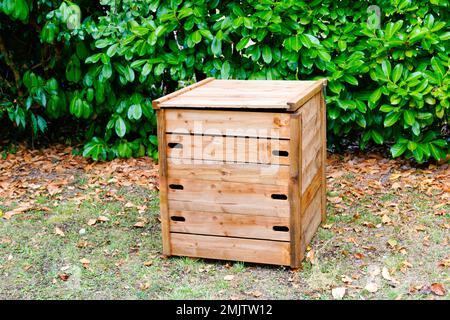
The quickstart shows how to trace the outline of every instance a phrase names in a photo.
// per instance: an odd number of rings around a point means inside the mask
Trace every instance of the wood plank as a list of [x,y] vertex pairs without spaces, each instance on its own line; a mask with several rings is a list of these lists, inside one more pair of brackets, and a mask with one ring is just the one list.
[[287,103],[289,106],[289,111],[295,111],[297,110],[307,102],[312,97],[321,91],[326,84],[327,83],[326,79],[322,79],[324,80],[318,80],[316,81],[307,88],[306,88],[294,98],[288,101]]
[[[289,211],[288,190],[287,186],[276,186],[259,184],[239,183],[201,180],[179,179],[168,179],[168,192],[169,206],[171,210],[184,211],[198,211],[215,212],[236,213],[252,215],[264,215],[286,217],[289,215]],[[287,197],[284,199],[276,199],[277,195],[282,195]]]
[[301,222],[302,228],[301,232],[302,234],[302,240],[301,249],[303,253],[306,249],[306,248],[320,224],[321,220],[321,192],[316,192],[312,200],[306,208],[301,218]]
[[322,147],[321,152],[322,160],[321,158],[322,166],[321,171],[322,175],[321,197],[321,208],[322,212],[321,213],[322,217],[321,218],[322,222],[326,222],[326,183],[327,185],[326,176],[326,168],[327,150],[326,133],[327,129],[326,124],[326,111],[325,90],[323,89],[320,94],[321,106],[321,124],[322,126],[321,131],[321,135]]
[[321,168],[322,164],[322,148],[318,149],[320,150],[312,150],[311,154],[314,156],[310,162],[303,167],[302,168],[302,178],[303,176],[302,185],[302,190],[304,191],[309,186],[319,170]]
[[228,182],[254,183],[272,185],[287,186],[289,177],[289,166],[281,165],[268,165],[237,163],[227,163],[215,161],[199,160],[200,161],[193,160],[192,164],[176,164],[168,161],[168,177],[171,179],[185,179],[208,180]]
[[287,102],[300,96],[309,94],[304,88],[309,88],[315,81],[257,80],[215,80],[194,90],[186,92],[161,103],[161,107],[168,108],[181,108],[185,107],[192,108],[227,108],[250,109],[272,109],[289,110]]
[[212,82],[214,80],[213,76],[205,79],[185,87],[172,93],[166,95],[160,98],[153,101],[152,102],[152,106],[154,110],[160,109],[161,104],[170,100],[184,93],[188,92],[192,90],[208,83]]
[[173,232],[222,236],[237,237],[259,239],[266,239],[284,241],[289,241],[289,219],[285,217],[256,216],[239,214],[189,211],[170,211],[170,229]]
[[158,140],[159,162],[159,169],[160,181],[159,185],[160,197],[160,208],[161,228],[163,247],[163,254],[167,255],[171,255],[170,238],[170,227],[168,209],[167,184],[167,164],[166,149],[164,146],[166,145],[165,124],[165,110],[157,110],[157,126]]
[[184,234],[178,233],[172,233],[172,255],[196,257],[225,260],[243,261],[257,263],[262,263],[280,265],[289,265],[289,243],[278,241],[248,239],[224,237]]
[[[240,137],[204,136],[176,134],[166,134],[167,144],[167,154],[173,163],[181,163],[188,164],[192,161],[178,161],[173,159],[187,159],[224,161],[228,163],[238,162],[251,163],[274,164],[286,165],[289,164],[289,140],[245,138]],[[276,154],[277,151],[286,152],[286,156]]]
[[269,113],[233,111],[200,110],[178,109],[168,109],[166,112],[166,130],[170,133],[221,135],[247,137],[258,137],[289,138],[289,114],[277,113]]
[[302,177],[301,178],[300,160],[302,157],[302,149],[301,145],[302,141],[302,121],[301,116],[299,113],[291,115],[291,135],[290,145],[291,159],[290,167],[289,194],[290,216],[290,231],[291,235],[290,242],[290,265],[292,268],[296,268],[300,267],[301,259],[300,253],[301,237],[301,231],[300,218],[301,214],[300,189]]
[[307,208],[317,193],[322,184],[322,172],[319,170],[314,177],[311,182],[306,189],[303,189],[301,199],[302,207]]

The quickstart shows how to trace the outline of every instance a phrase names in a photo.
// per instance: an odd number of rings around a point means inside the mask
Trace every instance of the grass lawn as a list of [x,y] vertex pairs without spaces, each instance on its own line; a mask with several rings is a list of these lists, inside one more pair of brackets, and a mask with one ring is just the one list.
[[359,158],[355,156],[331,156],[327,167],[328,191],[328,221],[317,231],[301,270],[244,263],[161,256],[161,247],[157,184],[157,169],[149,159],[116,160],[112,162],[95,164],[70,154],[70,148],[56,146],[42,151],[27,151],[21,148],[18,153],[0,161],[0,299],[308,299],[333,299],[334,288],[345,288],[344,299],[449,299],[450,279],[449,275],[450,255],[448,242],[450,238],[449,165],[416,169],[404,162],[387,160],[374,156]]

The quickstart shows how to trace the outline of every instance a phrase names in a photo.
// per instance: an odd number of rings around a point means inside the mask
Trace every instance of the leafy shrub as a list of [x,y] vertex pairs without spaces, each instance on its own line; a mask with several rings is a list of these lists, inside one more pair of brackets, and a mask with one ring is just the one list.
[[[99,5],[89,1],[66,2],[45,0],[31,1],[0,0],[1,58],[2,77],[0,83],[4,91],[0,104],[0,119],[7,117],[16,131],[27,129],[34,137],[46,130],[53,131],[62,126],[69,126],[73,133],[85,132],[83,154],[96,160],[136,156],[147,154],[156,158],[155,115],[150,103],[152,99],[207,76],[242,79],[304,79],[327,78],[328,143],[358,142],[363,150],[373,143],[390,145],[392,156],[414,157],[418,162],[444,158],[448,152],[449,88],[449,0],[378,0],[368,5],[367,1],[331,0],[297,1],[217,1],[102,0]],[[16,36],[5,39],[12,32]],[[83,19],[78,21],[80,11]]]

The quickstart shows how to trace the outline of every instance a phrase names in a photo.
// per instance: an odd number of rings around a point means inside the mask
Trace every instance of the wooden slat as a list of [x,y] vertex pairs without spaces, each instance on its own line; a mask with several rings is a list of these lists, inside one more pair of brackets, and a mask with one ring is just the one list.
[[166,130],[170,133],[186,133],[195,134],[218,135],[236,136],[245,137],[258,137],[289,138],[289,115],[281,113],[270,113],[234,111],[200,110],[178,109],[168,109],[166,112]]
[[322,182],[322,172],[319,170],[314,177],[311,182],[305,190],[303,190],[301,200],[302,206],[303,208],[307,208],[317,193],[318,189],[321,188]]
[[289,106],[289,111],[295,111],[301,107],[304,103],[310,99],[315,95],[321,91],[326,84],[326,80],[319,80],[310,85],[310,87],[306,88],[294,98],[288,101],[287,103]]
[[279,265],[289,265],[289,242],[247,239],[226,237],[209,236],[172,233],[172,253],[175,255],[225,260],[243,261],[257,263],[263,263]]
[[[322,149],[321,148],[317,150],[315,149],[311,149],[311,155],[307,158],[311,158],[312,159],[308,161],[310,162],[306,164],[302,167],[302,178],[303,176],[302,185],[302,190],[304,190],[309,186],[319,170],[322,165],[322,155],[321,151]],[[313,156],[313,158],[310,157]]]
[[152,106],[154,110],[160,109],[161,104],[170,100],[182,94],[190,91],[201,86],[213,81],[215,79],[212,77],[210,77],[183,88],[153,101],[152,102]]
[[194,90],[182,93],[175,97],[161,103],[160,106],[164,108],[227,108],[250,109],[277,109],[286,111],[293,109],[286,103],[293,100],[297,101],[304,95],[308,95],[308,88],[318,81],[294,81],[276,80],[272,81],[264,80],[215,80],[204,85]]
[[299,113],[291,115],[291,130],[290,151],[291,153],[289,189],[290,221],[290,230],[291,234],[290,243],[290,266],[297,269],[300,265],[301,259],[300,243],[301,245],[301,232],[300,217],[302,208],[301,207],[300,197],[301,175],[300,160],[302,156],[301,150],[302,136],[302,130],[301,117]]
[[160,196],[160,206],[161,228],[163,247],[163,254],[167,255],[171,255],[170,236],[170,229],[168,211],[167,183],[167,163],[166,150],[164,146],[166,145],[165,124],[165,110],[157,110],[157,124],[158,140],[159,162],[159,166],[160,182],[159,186]]
[[[221,213],[192,211],[170,211],[170,217],[174,217],[170,222],[170,229],[173,232],[222,236],[237,237],[259,239],[266,239],[284,241],[289,241],[289,229],[281,230],[279,227],[289,228],[289,219],[285,217],[255,216],[240,214]],[[184,218],[184,221],[180,221],[180,218]]]
[[[289,156],[278,156],[273,154],[273,151],[279,150],[289,152],[289,140],[245,138],[239,137],[205,136],[174,134],[166,134],[167,144],[167,153],[169,158],[176,159],[183,159],[212,160],[230,162],[258,163],[267,164],[278,164],[285,165],[289,164]],[[183,148],[170,148],[174,144],[181,144]],[[171,160],[175,163],[192,163],[189,161],[177,161]]]
[[302,216],[301,222],[302,226],[302,242],[301,246],[303,252],[306,248],[316,231],[320,224],[321,220],[321,192],[316,192],[313,199],[305,210]]
[[192,164],[178,164],[168,161],[168,177],[176,179],[186,179],[207,180],[229,182],[236,182],[256,184],[263,184],[284,186],[288,186],[289,172],[289,166],[281,165],[266,165],[239,163],[240,164],[231,164],[222,162],[202,160],[196,161],[194,159]]
[[326,124],[326,108],[324,90],[322,90],[320,95],[321,103],[321,135],[322,147],[321,152],[322,160],[321,158],[322,166],[321,171],[322,175],[321,192],[321,218],[322,222],[326,222],[326,166],[327,150],[326,133],[327,129]]
[[[288,196],[288,190],[287,186],[275,186],[259,184],[239,183],[200,180],[180,179],[168,179],[168,192],[169,206],[171,210],[186,211],[199,211],[214,212],[235,213],[253,215],[262,215],[286,217],[289,215],[289,200],[272,199],[272,195],[284,195]],[[171,189],[177,185],[181,185],[183,189]]]

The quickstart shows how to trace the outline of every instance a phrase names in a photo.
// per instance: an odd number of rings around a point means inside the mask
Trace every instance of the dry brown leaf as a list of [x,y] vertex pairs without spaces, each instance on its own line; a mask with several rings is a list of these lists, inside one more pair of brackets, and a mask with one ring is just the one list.
[[226,275],[224,278],[224,280],[229,281],[233,280],[235,276],[233,275]]
[[149,260],[151,261],[145,261],[143,264],[143,265],[148,267],[149,266],[153,265],[153,261]]
[[382,276],[385,280],[392,281],[392,278],[390,274],[388,269],[385,267],[383,267],[382,270]]
[[145,227],[146,223],[143,221],[140,221],[136,222],[133,226],[137,228],[141,228]]
[[392,221],[391,220],[385,213],[382,217],[382,223],[384,224],[388,224]]
[[144,283],[140,283],[139,286],[140,290],[146,290],[150,287],[150,283],[148,282],[142,282]]
[[97,221],[101,222],[105,222],[109,221],[109,218],[105,216],[99,216],[97,219]]
[[85,258],[83,258],[79,260],[83,265],[83,267],[87,268],[89,266],[90,262],[91,261]]
[[344,274],[341,278],[342,282],[344,282],[346,284],[352,284],[353,280],[353,279],[345,275]]
[[441,283],[432,283],[430,287],[431,291],[436,295],[440,296],[444,296],[446,293],[446,291],[444,287]]
[[54,231],[56,232],[54,233],[62,237],[65,237],[65,232],[64,234],[63,230],[56,226]]
[[66,273],[61,273],[63,274],[59,274],[58,277],[63,281],[67,281],[69,279],[70,275]]
[[51,196],[61,193],[62,191],[61,187],[57,185],[53,184],[49,184],[48,186],[47,184],[47,190],[50,196]]
[[262,296],[262,292],[255,290],[257,291],[253,291],[252,294],[253,296],[257,298]]
[[8,220],[14,215],[19,214],[35,209],[35,207],[30,203],[23,203],[16,208],[12,210],[8,211],[4,214],[4,218]]
[[96,224],[97,223],[97,219],[89,219],[87,223],[89,226],[92,226]]

